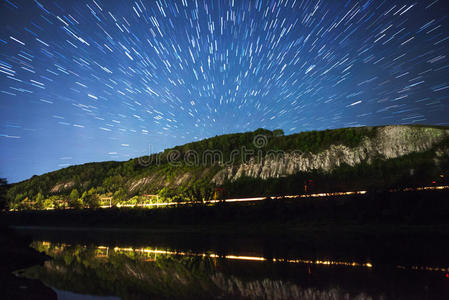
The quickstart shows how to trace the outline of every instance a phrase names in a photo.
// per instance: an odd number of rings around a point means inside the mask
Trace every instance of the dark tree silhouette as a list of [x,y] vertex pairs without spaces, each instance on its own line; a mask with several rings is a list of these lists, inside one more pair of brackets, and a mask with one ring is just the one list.
[[6,194],[7,192],[7,180],[4,178],[0,178],[0,211],[6,208],[7,206]]

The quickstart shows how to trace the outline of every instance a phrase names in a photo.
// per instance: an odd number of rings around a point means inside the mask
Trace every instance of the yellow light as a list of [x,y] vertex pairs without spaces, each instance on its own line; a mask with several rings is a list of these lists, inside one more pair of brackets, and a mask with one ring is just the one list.
[[[227,255],[222,258],[228,259],[258,261],[262,261],[285,262],[292,263],[311,264],[328,266],[333,265],[338,265],[352,267],[359,267],[372,268],[373,264],[369,262],[365,263],[351,262],[341,261],[323,260],[291,259],[282,259],[278,258],[268,259],[263,257],[251,256]],[[165,250],[142,248],[130,248],[132,247],[122,248],[117,246],[112,248],[114,251],[131,252],[137,252],[155,254],[157,254],[191,256],[198,256],[216,258],[222,257],[215,253],[199,253],[181,252]],[[396,268],[401,269],[421,270],[439,272],[449,272],[449,267],[415,266],[405,267],[407,266],[397,265]],[[55,244],[54,250],[61,250],[72,245],[68,244],[62,243],[60,244]],[[107,250],[111,247],[101,245],[96,247],[99,250]],[[51,246],[53,243],[46,241],[39,242],[44,246]],[[105,258],[108,255],[100,254],[96,254],[97,257]],[[152,260],[156,260],[155,256]],[[86,244],[81,246],[86,247]]]
[[263,261],[267,260],[266,259],[262,257],[245,256],[228,255],[224,257],[228,258],[226,259],[231,259],[246,260]]

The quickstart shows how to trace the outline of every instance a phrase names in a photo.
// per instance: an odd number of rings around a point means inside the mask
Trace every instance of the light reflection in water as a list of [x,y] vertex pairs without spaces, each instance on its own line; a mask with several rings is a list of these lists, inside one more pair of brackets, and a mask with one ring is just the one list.
[[[398,266],[385,271],[382,267],[374,267],[372,262],[363,262],[336,260],[268,258],[252,255],[221,254],[211,251],[201,252],[181,251],[152,247],[134,247],[57,243],[45,241],[35,241],[31,246],[53,258],[44,264],[24,271],[23,276],[42,280],[46,284],[57,289],[83,294],[108,296],[114,295],[124,299],[132,298],[137,295],[145,299],[151,296],[181,299],[226,299],[230,298],[263,299],[396,299],[399,294],[404,299],[438,299],[442,293],[441,284],[447,283],[445,278],[436,272],[425,271],[447,271],[447,268]],[[435,283],[437,287],[434,291],[428,288]]]
[[[111,250],[117,253],[125,254],[129,252],[148,254],[177,255],[184,256],[196,256],[214,258],[221,258],[235,260],[260,261],[267,261],[289,263],[303,264],[320,265],[358,267],[373,268],[373,264],[369,262],[364,263],[352,261],[317,260],[307,259],[292,259],[274,258],[270,259],[258,256],[236,255],[219,255],[213,252],[203,253],[176,251],[165,249],[160,249],[148,247],[135,248],[133,247],[123,247],[95,246],[99,252],[95,255],[98,257],[107,257]],[[410,266],[396,265],[396,268],[406,270],[436,271],[437,272],[449,272],[449,267],[418,266],[414,265]],[[47,241],[41,241],[41,246],[48,247],[52,244]],[[59,247],[63,249],[70,246],[70,244],[61,243]],[[152,257],[152,259],[156,260],[157,256]]]

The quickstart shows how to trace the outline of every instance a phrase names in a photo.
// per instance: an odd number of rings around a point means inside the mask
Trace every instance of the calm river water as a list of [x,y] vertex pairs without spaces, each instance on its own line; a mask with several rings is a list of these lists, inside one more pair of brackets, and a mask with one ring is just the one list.
[[19,229],[33,238],[32,247],[52,257],[42,266],[37,266],[21,271],[21,276],[39,279],[58,293],[58,299],[366,299],[449,299],[449,259],[444,245],[435,240],[406,240],[346,239],[329,236],[310,239],[288,236],[274,236],[268,237],[179,233],[156,233],[147,231],[44,229]]

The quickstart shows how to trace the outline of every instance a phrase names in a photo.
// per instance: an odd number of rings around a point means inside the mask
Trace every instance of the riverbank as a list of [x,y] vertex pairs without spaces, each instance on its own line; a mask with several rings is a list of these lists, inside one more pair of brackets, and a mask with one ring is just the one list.
[[30,236],[33,241],[74,249],[79,246],[83,249],[95,246],[99,249],[116,249],[118,254],[122,248],[137,253],[155,252],[164,253],[168,250],[173,252],[202,254],[211,253],[220,257],[252,257],[269,261],[275,259],[314,261],[368,262],[377,273],[399,268],[403,270],[436,270],[434,276],[443,278],[449,264],[449,204],[447,191],[423,191],[402,193],[383,193],[309,199],[269,199],[255,203],[235,203],[171,207],[150,209],[136,208],[120,208],[89,210],[29,211],[9,212],[0,217],[21,235]]

